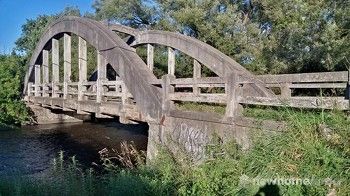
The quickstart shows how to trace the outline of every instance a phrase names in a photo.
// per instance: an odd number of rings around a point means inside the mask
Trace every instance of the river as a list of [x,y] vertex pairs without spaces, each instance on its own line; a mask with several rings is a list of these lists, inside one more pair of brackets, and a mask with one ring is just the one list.
[[8,129],[0,131],[0,175],[31,175],[42,174],[49,170],[52,166],[53,159],[58,156],[59,151],[64,151],[65,157],[71,157],[75,155],[82,167],[89,168],[99,163],[99,151],[105,148],[118,150],[122,141],[134,142],[138,150],[146,150],[147,144],[147,125],[124,125],[114,122],[101,122],[99,123],[88,123],[66,124],[24,126],[17,130],[12,130]]

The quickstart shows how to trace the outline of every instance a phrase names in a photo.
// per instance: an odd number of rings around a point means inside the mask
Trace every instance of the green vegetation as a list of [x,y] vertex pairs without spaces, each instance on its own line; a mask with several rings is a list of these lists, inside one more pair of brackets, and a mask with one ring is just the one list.
[[225,105],[213,104],[198,103],[192,102],[180,102],[175,104],[177,109],[187,111],[207,112],[215,113],[223,115],[225,112],[226,107]]
[[9,124],[18,124],[22,122],[27,119],[28,115],[25,105],[21,101],[21,85],[24,71],[23,60],[21,57],[15,55],[9,56],[4,55],[0,55],[0,127],[2,123]]
[[234,59],[248,69],[256,73],[277,73],[310,72],[344,70],[350,66],[349,53],[350,35],[349,30],[350,2],[341,0],[321,0],[317,1],[309,0],[304,1],[298,0],[285,1],[273,0],[208,0],[196,1],[174,0],[97,0],[94,6],[98,18],[117,22],[137,28],[156,29],[174,31],[194,37],[218,49]]
[[[107,173],[98,175],[91,170],[83,171],[75,159],[65,160],[62,153],[54,162],[50,177],[38,180],[13,177],[12,180],[1,176],[0,185],[0,195],[7,195],[132,195],[253,195],[262,193],[279,195],[325,195],[333,191],[338,195],[349,195],[350,177],[349,161],[350,147],[348,140],[350,123],[343,113],[335,111],[315,113],[316,112],[296,111],[285,109],[283,116],[290,126],[283,134],[266,135],[257,131],[254,138],[255,145],[248,151],[243,151],[234,142],[223,144],[213,141],[213,145],[208,146],[209,159],[200,165],[195,165],[184,158],[175,160],[166,149],[162,149],[157,158],[150,166],[140,162],[135,162],[136,168],[131,169],[119,167],[105,161]],[[287,178],[308,179],[309,184],[289,185],[268,185],[254,183],[253,178],[262,179]],[[276,119],[281,112],[268,109],[248,109],[247,113],[257,117],[261,116]],[[326,125],[331,131],[326,135],[318,128],[320,124]],[[241,181],[248,178],[252,181]]]

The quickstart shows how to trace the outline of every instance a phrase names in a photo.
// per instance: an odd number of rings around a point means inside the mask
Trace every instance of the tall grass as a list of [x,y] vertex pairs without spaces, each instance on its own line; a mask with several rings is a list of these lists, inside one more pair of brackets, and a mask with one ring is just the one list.
[[[62,152],[53,163],[52,175],[47,178],[34,180],[19,177],[7,178],[1,178],[0,185],[0,195],[257,195],[326,195],[331,192],[340,195],[350,195],[350,156],[349,131],[350,123],[345,114],[338,111],[322,112],[284,109],[276,110],[265,108],[246,109],[245,115],[258,118],[284,120],[288,122],[288,130],[281,134],[267,135],[257,131],[254,138],[254,146],[248,151],[243,152],[235,142],[214,145],[208,148],[209,159],[200,165],[195,165],[185,159],[177,160],[165,149],[160,149],[160,153],[152,165],[139,164],[137,156],[130,155],[136,150],[125,144],[127,165],[134,163],[138,167],[110,167],[107,174],[97,175],[91,170],[81,171],[78,161],[73,158],[67,160]],[[271,185],[248,182],[242,184],[242,177],[252,179],[297,178],[311,180],[310,184],[288,185]],[[330,130],[329,137],[324,137],[319,125],[323,125]]]

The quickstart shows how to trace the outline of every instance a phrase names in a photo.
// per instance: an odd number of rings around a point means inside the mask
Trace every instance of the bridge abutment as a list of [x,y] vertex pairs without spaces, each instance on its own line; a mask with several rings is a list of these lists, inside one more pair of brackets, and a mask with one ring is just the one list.
[[27,104],[27,108],[28,106],[33,114],[34,121],[34,123],[39,124],[49,124],[70,123],[77,123],[92,119],[90,115],[85,115],[77,114],[74,112],[64,111],[45,108],[44,107],[32,104]]
[[223,124],[223,123],[200,120],[172,117],[166,117],[162,124],[149,124],[149,130],[147,154],[147,159],[151,162],[155,159],[158,153],[159,149],[164,148],[176,157],[184,157],[182,156],[190,157],[193,162],[196,163],[200,162],[208,158],[209,153],[207,149],[212,146],[216,145],[219,143],[234,142],[240,146],[243,150],[247,150],[251,145],[251,138],[250,140],[251,129],[245,127],[232,124]]

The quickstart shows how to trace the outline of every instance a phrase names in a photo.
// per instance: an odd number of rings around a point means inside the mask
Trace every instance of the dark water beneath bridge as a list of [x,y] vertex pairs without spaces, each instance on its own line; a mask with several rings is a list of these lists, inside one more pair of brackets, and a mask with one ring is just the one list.
[[23,175],[39,175],[44,174],[52,167],[53,159],[58,156],[59,151],[63,151],[66,158],[74,156],[84,168],[96,167],[95,163],[99,164],[100,160],[99,151],[105,148],[118,150],[122,141],[134,142],[136,147],[140,150],[146,150],[147,144],[147,125],[124,125],[113,122],[102,122],[100,123],[59,124],[55,125],[23,126],[20,130],[9,130],[11,129],[0,130],[0,176]]

